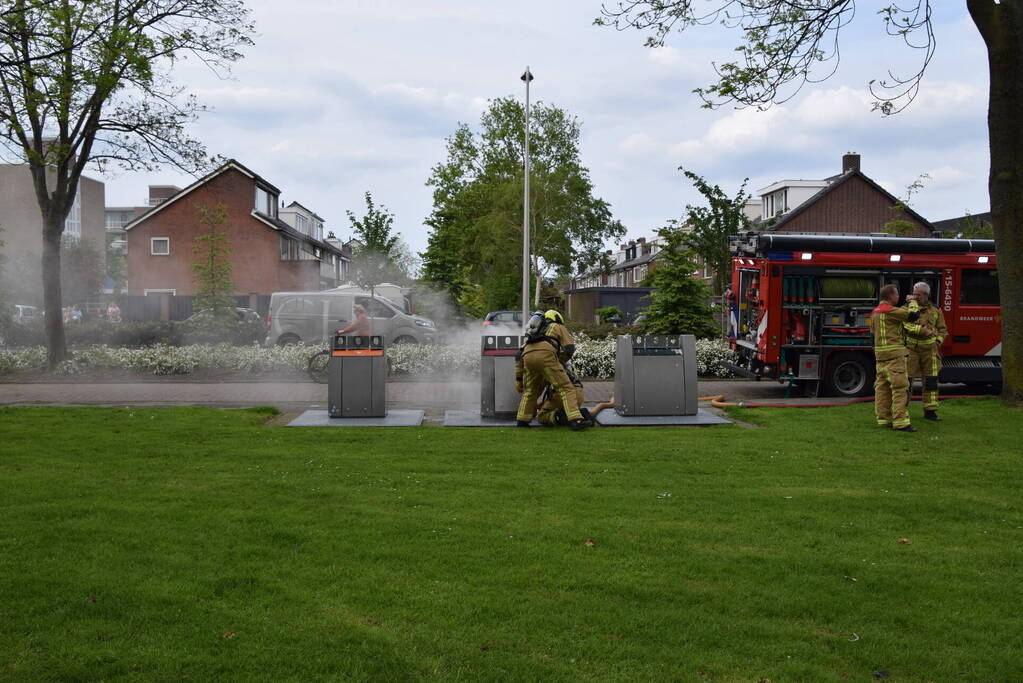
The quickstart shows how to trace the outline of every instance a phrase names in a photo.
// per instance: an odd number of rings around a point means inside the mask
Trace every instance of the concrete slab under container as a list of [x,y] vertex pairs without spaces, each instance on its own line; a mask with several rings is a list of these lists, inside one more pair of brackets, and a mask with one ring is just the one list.
[[389,410],[384,417],[348,418],[330,418],[327,410],[306,410],[286,426],[293,427],[407,427],[420,426],[425,415],[425,410]]
[[700,408],[695,415],[661,416],[622,416],[612,410],[604,410],[595,417],[601,426],[707,426],[721,424],[733,424],[730,420]]

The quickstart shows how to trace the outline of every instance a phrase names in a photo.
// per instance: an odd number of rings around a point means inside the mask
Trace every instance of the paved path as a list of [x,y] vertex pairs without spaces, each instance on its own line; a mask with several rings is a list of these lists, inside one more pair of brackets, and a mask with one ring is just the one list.
[[[325,406],[328,387],[307,381],[285,382],[194,382],[153,379],[133,383],[123,382],[90,383],[78,381],[68,382],[0,383],[0,405],[196,405],[220,407],[273,406],[289,411]],[[387,383],[387,403],[390,408],[425,409],[431,414],[442,414],[444,410],[473,410],[479,407],[479,385],[477,381],[432,382],[399,381]],[[781,402],[795,404],[838,402],[838,399],[786,398],[786,386],[770,381],[700,381],[699,396],[724,394],[729,401]],[[587,382],[585,390],[586,401],[592,403],[608,400],[613,392],[613,382]],[[943,394],[968,393],[959,385],[942,385]]]

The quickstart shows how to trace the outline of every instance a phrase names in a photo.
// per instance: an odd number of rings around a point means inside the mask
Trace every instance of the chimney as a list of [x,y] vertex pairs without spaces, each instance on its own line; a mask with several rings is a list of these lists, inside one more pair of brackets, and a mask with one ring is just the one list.
[[621,244],[620,245],[620,250],[624,251],[625,250],[628,248],[628,244],[623,243]]
[[637,241],[638,243],[643,244],[646,242],[646,238],[645,237],[641,237],[637,239]]
[[859,153],[849,152],[842,156],[842,172],[845,173],[851,171],[860,171],[860,157]]

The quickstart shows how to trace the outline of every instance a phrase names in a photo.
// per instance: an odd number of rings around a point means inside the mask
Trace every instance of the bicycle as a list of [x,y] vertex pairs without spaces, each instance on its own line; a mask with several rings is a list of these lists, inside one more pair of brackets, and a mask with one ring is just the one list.
[[323,384],[328,383],[328,367],[331,354],[330,349],[324,349],[315,353],[308,359],[306,371],[310,378],[316,383]]

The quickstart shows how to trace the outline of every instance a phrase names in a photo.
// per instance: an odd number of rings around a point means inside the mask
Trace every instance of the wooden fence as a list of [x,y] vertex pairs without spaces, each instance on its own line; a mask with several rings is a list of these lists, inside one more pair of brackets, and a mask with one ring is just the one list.
[[[122,320],[127,321],[185,320],[195,312],[192,296],[161,294],[121,296],[115,298],[122,313]],[[235,296],[236,306],[256,310],[264,319],[269,311],[270,295],[252,295]]]

